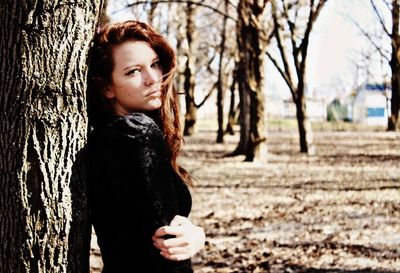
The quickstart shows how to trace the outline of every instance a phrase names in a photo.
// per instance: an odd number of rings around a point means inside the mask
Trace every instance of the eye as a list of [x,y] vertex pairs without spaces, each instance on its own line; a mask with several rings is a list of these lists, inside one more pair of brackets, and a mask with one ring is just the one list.
[[125,74],[128,76],[133,76],[140,73],[141,72],[140,69],[133,69],[129,71]]
[[154,62],[153,62],[151,66],[152,68],[157,69],[161,69],[160,61],[158,60]]

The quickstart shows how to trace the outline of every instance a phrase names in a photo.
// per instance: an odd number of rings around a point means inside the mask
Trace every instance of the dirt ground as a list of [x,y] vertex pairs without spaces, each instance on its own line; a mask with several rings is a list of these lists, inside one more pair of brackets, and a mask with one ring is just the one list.
[[[192,137],[186,138],[184,153],[181,162],[197,180],[197,187],[192,191],[193,205],[191,220],[205,228],[207,236],[206,248],[193,259],[193,266],[196,273],[217,272],[286,272],[359,273],[363,272],[388,273],[400,272],[400,133],[380,132],[314,132],[316,155],[308,156],[299,154],[297,132],[269,132],[267,143],[268,154],[265,162],[243,162],[244,157],[222,157],[236,147],[238,136],[226,136],[224,144],[215,144],[215,132],[203,130]],[[94,239],[92,243],[91,272],[98,272],[101,268],[101,258]]]

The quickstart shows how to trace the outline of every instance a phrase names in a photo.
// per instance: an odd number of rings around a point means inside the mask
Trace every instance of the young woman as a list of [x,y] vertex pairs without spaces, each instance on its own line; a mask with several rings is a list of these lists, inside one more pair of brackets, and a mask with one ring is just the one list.
[[186,171],[177,164],[177,157],[182,144],[177,97],[172,81],[176,67],[176,57],[168,42],[147,24],[134,21],[105,26],[96,34],[90,56],[88,101],[89,121],[94,129],[88,141],[90,193],[93,223],[97,236],[104,264],[103,272],[152,272],[192,272],[190,258],[204,246],[205,236],[203,229],[191,223],[187,217],[191,208],[191,198],[188,186],[192,186],[192,180]]

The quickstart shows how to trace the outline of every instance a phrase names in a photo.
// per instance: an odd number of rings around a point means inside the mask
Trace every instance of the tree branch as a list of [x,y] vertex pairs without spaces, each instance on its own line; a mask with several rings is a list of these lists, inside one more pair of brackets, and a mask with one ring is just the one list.
[[293,97],[295,97],[295,88],[294,88],[290,78],[288,78],[286,74],[283,70],[279,65],[277,61],[272,57],[272,55],[267,52],[266,53],[268,57],[272,62],[288,86],[289,89],[292,94]]
[[280,26],[277,17],[276,5],[274,1],[272,3],[272,15],[274,24],[273,28],[274,28],[273,32],[276,39],[284,68],[284,69],[286,76],[285,78],[289,79],[289,82],[292,82],[290,70],[288,62],[288,59],[285,52],[284,46],[283,46],[279,31]]
[[[155,4],[164,3],[178,3],[191,4],[199,6],[210,9],[216,13],[221,15],[235,22],[236,22],[236,19],[212,6],[205,4],[201,2],[186,0],[157,0],[151,2]],[[142,4],[146,4],[149,2],[144,0],[145,1],[137,1],[133,3],[129,4],[123,8],[117,10],[112,13],[113,15],[122,11],[126,9],[127,8],[135,6]]]
[[390,37],[391,37],[391,33],[389,31],[386,27],[383,19],[376,6],[374,1],[372,0],[370,0],[370,2],[373,8],[375,13],[378,18],[381,25],[386,34]]
[[288,10],[283,0],[282,0],[283,12],[284,15],[286,19],[287,25],[289,26],[290,34],[291,39],[293,56],[294,56],[295,60],[297,59],[297,55],[299,51],[296,45],[295,38],[295,24],[297,16],[297,11],[296,9],[295,16],[295,22],[292,22],[289,17]]
[[306,60],[308,51],[309,39],[311,32],[315,22],[319,15],[323,7],[328,0],[319,0],[317,6],[314,11],[313,7],[314,5],[314,0],[311,0],[309,18],[307,23],[307,27],[302,41],[299,47],[302,57],[302,58],[299,69],[299,72],[302,76],[304,73]]
[[217,81],[211,88],[207,95],[204,98],[199,104],[194,103],[195,107],[198,109],[202,106],[203,106],[207,99],[211,96],[213,92],[216,89],[217,85]]
[[351,18],[347,18],[353,22],[353,23],[367,39],[377,51],[378,51],[381,56],[389,62],[390,61],[390,57],[387,56],[391,54],[388,52],[384,52],[382,48],[378,45],[375,42],[369,33],[362,28],[360,24]]

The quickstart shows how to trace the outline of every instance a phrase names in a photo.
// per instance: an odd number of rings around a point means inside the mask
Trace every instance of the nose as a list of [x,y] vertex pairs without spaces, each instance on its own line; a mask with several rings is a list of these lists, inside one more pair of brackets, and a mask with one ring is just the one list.
[[145,79],[144,83],[148,86],[152,85],[160,80],[160,71],[159,71],[156,69],[150,68],[146,70]]

